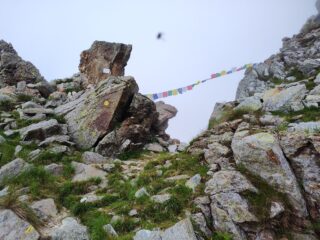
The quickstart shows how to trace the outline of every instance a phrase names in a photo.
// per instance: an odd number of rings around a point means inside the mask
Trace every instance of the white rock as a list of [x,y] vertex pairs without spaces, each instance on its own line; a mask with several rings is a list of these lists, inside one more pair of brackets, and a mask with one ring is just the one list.
[[285,209],[282,203],[277,202],[273,202],[271,203],[270,214],[270,218],[273,218],[277,216],[283,212],[284,212]]
[[140,189],[135,193],[135,197],[138,198],[145,196],[149,196],[149,194],[145,188],[146,187],[144,187]]
[[76,219],[69,217],[67,218],[66,218],[62,221],[62,225],[55,228],[54,229],[52,233],[52,240],[67,240],[65,239],[72,240],[89,240],[89,236],[88,234],[87,227],[84,226],[78,223]]
[[118,235],[116,231],[114,229],[111,224],[106,224],[108,225],[104,225],[103,228],[108,235],[109,236],[114,237],[118,237]]
[[157,203],[161,203],[161,204],[167,201],[171,198],[171,195],[169,194],[161,194],[159,195],[155,195],[151,197],[151,200]]
[[201,178],[200,174],[197,174],[191,178],[187,181],[185,185],[190,188],[194,191],[195,191],[196,187],[200,184],[201,180]]

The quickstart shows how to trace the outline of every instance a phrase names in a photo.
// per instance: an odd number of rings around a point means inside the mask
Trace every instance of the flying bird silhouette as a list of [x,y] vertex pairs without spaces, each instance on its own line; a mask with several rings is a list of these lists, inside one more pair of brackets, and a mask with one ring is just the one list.
[[163,39],[163,34],[164,33],[160,32],[158,33],[156,39],[157,37],[157,40]]

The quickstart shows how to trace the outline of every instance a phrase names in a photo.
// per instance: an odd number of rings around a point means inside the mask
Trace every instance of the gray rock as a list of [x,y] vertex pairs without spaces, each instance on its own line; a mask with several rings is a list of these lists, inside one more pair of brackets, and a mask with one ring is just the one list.
[[309,94],[312,95],[320,95],[320,85],[316,86],[315,88],[311,90]]
[[106,163],[110,160],[99,154],[98,153],[86,151],[82,155],[82,161],[87,164],[102,164]]
[[72,162],[72,166],[73,166],[75,170],[75,174],[72,180],[73,182],[80,181],[85,181],[90,179],[91,178],[95,178],[99,177],[103,180],[105,180],[106,172],[103,171],[96,168],[92,166],[76,162]]
[[240,82],[237,89],[236,98],[237,100],[252,96],[256,93],[261,93],[268,89],[268,86],[266,82],[259,79],[257,72],[254,70],[248,70],[245,75],[245,76]]
[[262,107],[262,103],[260,98],[255,96],[251,96],[253,97],[248,97],[243,99],[241,102],[234,110],[239,111],[243,111],[254,112],[260,110]]
[[5,209],[6,210],[0,210],[0,239],[7,240],[15,240],[19,239],[30,240],[38,240],[40,236],[36,229],[34,227],[24,220],[20,219],[13,211]]
[[[229,192],[225,193],[222,193],[211,196],[212,203],[226,211],[232,220],[232,221],[236,223],[253,222],[258,222],[258,219],[249,211],[249,207],[247,201],[237,193]],[[215,216],[212,217],[215,218]]]
[[7,178],[11,178],[16,176],[20,174],[22,172],[26,170],[30,167],[30,164],[19,158],[16,159],[6,164],[0,168],[0,183]]
[[[15,86],[18,82],[23,81],[27,83],[35,83],[43,80],[43,78],[40,74],[38,70],[32,63],[25,61],[18,56],[17,52],[13,49],[11,44],[8,44],[1,39],[0,48],[0,60],[1,58],[0,65],[0,87],[4,87],[8,85]],[[5,45],[10,47],[1,48]],[[10,51],[7,50],[10,49]]]
[[248,132],[246,130],[241,132],[237,132],[232,142],[232,148],[237,165],[241,165],[253,174],[258,175],[272,186],[276,188],[279,191],[287,194],[291,204],[292,204],[295,209],[298,216],[303,217],[307,216],[307,212],[306,205],[299,188],[296,178],[283,154],[278,141],[272,134],[266,133],[259,133],[247,136]]
[[188,180],[185,184],[186,186],[190,188],[191,188],[194,192],[196,188],[201,182],[201,178],[200,174],[197,174],[195,175]]
[[35,149],[37,150],[32,151],[28,154],[28,158],[30,158],[32,160],[36,159],[39,155],[41,152],[41,150],[39,149]]
[[89,237],[88,232],[86,227],[78,223],[76,219],[69,217],[63,220],[61,226],[55,228],[52,232],[52,240],[67,240],[65,239],[72,240],[89,240]]
[[41,147],[45,147],[50,145],[51,144],[55,143],[69,146],[73,146],[74,144],[73,142],[69,141],[70,139],[71,138],[67,135],[54,135],[56,136],[52,136],[45,139],[44,141],[40,142],[38,146]]
[[288,129],[288,131],[293,132],[301,132],[314,133],[318,133],[320,130],[320,121],[316,122],[309,122],[293,123],[289,124]]
[[108,236],[113,237],[118,237],[118,235],[116,231],[114,229],[111,224],[106,224],[108,225],[104,225],[103,228],[108,235]]
[[70,135],[75,143],[82,148],[90,148],[97,144],[97,141],[107,135],[115,127],[115,123],[121,119],[127,109],[126,107],[129,103],[129,101],[134,95],[138,91],[138,87],[135,81],[132,77],[109,77],[107,80],[100,82],[96,88],[88,91],[79,98],[74,101],[76,103],[67,103],[67,106],[61,106],[60,109],[56,109],[56,112],[65,112],[61,108],[69,108],[69,104],[71,109],[65,116],[67,122]]
[[159,152],[157,153],[162,152],[166,151],[164,149],[160,144],[156,143],[149,143],[151,144],[147,144],[145,147],[146,150],[154,152]]
[[223,170],[223,171],[216,172],[212,177],[206,184],[205,192],[210,195],[214,195],[219,193],[223,193],[232,192],[239,193],[243,192],[247,190],[254,192],[257,192],[257,190],[243,175],[236,171]]
[[6,139],[2,136],[0,134],[0,144],[2,144],[6,142]]
[[8,187],[4,187],[0,192],[0,197],[6,196],[9,192],[9,187],[7,186]]
[[212,235],[212,232],[207,225],[206,219],[202,213],[198,213],[196,214],[192,214],[192,216],[191,217],[193,222],[198,228],[201,232],[203,234],[204,234],[209,240]]
[[24,111],[24,109],[35,108],[41,108],[41,105],[38,104],[32,101],[27,101],[29,102],[25,102],[21,104],[21,107]]
[[162,233],[161,238],[163,240],[175,240],[179,239],[188,240],[197,240],[193,227],[190,220],[188,219],[184,219],[177,223],[173,226],[167,229]]
[[104,196],[100,196],[96,195],[93,191],[93,193],[89,193],[84,195],[81,199],[80,202],[83,203],[89,203],[96,202],[102,199],[103,197]]
[[58,154],[70,152],[70,148],[66,146],[59,145],[55,145],[57,146],[54,146],[48,149],[48,151],[54,154]]
[[178,112],[176,108],[168,104],[166,104],[162,101],[158,101],[156,104],[156,109],[159,114],[158,120],[157,127],[160,131],[164,131],[167,129],[168,125],[168,121],[172,118],[176,116],[177,112]]
[[17,145],[15,149],[14,155],[16,158],[18,154],[22,151],[23,147],[21,145]]
[[171,177],[164,179],[167,181],[176,181],[185,180],[190,178],[190,176],[186,175],[178,175],[176,176]]
[[51,119],[51,120],[39,122],[39,123],[32,124],[26,127],[19,130],[21,137],[24,141],[33,140],[35,139],[42,140],[51,136],[60,134],[62,130],[60,125],[59,124],[56,119]]
[[40,107],[36,108],[27,108],[22,110],[23,113],[29,115],[44,114],[49,115],[47,114],[52,114],[55,112],[51,109],[47,109],[42,107],[38,108]]
[[320,60],[318,59],[305,59],[305,60],[299,63],[298,68],[301,72],[308,76],[318,68],[320,67]]
[[145,196],[149,196],[149,194],[145,188],[144,187],[140,189],[135,193],[135,197],[138,198]]
[[131,209],[133,210],[129,210],[131,211],[127,214],[132,217],[133,216],[134,216],[138,215],[138,211],[135,209]]
[[283,212],[284,212],[285,209],[282,203],[277,202],[273,202],[271,203],[270,214],[270,218],[273,218],[279,215]]
[[39,218],[44,221],[48,221],[48,220],[56,217],[58,213],[54,200],[50,198],[46,199],[45,199],[38,201],[32,203],[31,207]]
[[320,83],[320,73],[319,73],[314,81],[314,84],[315,82],[318,86]]
[[57,164],[56,163],[52,163],[52,164],[45,166],[44,169],[51,174],[55,176],[59,176],[63,175],[63,171],[64,169],[63,165]]
[[160,203],[161,204],[167,201],[171,198],[171,194],[162,194],[158,195],[155,195],[150,198],[151,200],[157,203]]
[[[306,88],[304,84],[302,84],[285,89],[277,88],[272,89],[265,92],[263,98],[263,109],[266,111],[278,111],[301,110],[302,107],[303,109],[302,101],[304,98],[306,94]],[[299,109],[293,109],[293,105],[297,105]]]
[[178,151],[177,150],[178,146],[174,144],[173,145],[169,145],[168,148],[168,149],[170,153],[174,153]]
[[133,239],[136,240],[164,240],[161,236],[161,232],[159,231],[154,231],[146,230],[142,229],[144,230],[139,230],[136,234]]

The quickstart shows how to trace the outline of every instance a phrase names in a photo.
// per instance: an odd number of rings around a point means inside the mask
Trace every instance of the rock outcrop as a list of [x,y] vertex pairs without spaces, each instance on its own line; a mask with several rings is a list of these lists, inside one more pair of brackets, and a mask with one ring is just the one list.
[[115,43],[111,43],[100,41],[95,41],[89,49],[82,52],[81,57],[79,68],[81,75],[84,77],[86,85],[91,84],[96,84],[101,81],[106,79],[110,76],[123,76],[125,71],[124,69],[130,57],[132,46],[123,44]]

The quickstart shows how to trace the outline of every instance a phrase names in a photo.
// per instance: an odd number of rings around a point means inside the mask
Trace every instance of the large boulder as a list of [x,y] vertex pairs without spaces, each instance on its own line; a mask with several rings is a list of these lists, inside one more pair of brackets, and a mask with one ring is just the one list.
[[113,156],[121,153],[125,151],[140,149],[148,142],[152,141],[152,136],[156,134],[157,132],[154,126],[157,122],[157,117],[158,115],[156,111],[155,104],[151,100],[144,96],[140,94],[135,94],[129,107],[126,113],[126,117],[124,121],[120,124],[120,127],[115,129],[104,137],[97,146],[96,150],[101,154],[105,156]]
[[131,54],[132,46],[119,43],[112,43],[101,41],[95,41],[89,49],[82,52],[81,57],[79,68],[81,75],[87,80],[87,84],[96,84],[102,80],[106,79],[110,76],[124,76],[124,69]]
[[263,100],[263,109],[267,111],[287,111],[294,110],[292,111],[301,110],[303,107],[302,100],[304,99],[307,89],[306,91],[306,86],[304,84],[300,85],[294,86],[284,89],[281,87],[276,88],[269,90],[264,93]]
[[0,239],[7,240],[15,240],[19,239],[30,240],[38,240],[40,236],[36,229],[30,224],[24,220],[20,219],[13,211],[6,209],[4,210],[0,210]]
[[[65,106],[61,106],[56,109],[56,113],[61,114],[67,113],[65,116],[68,126],[69,132],[73,140],[79,147],[87,149],[92,147],[107,134],[112,131],[116,124],[124,119],[126,110],[129,105],[132,98],[133,98],[134,94],[138,92],[138,86],[132,77],[109,77],[107,80],[100,82],[96,88],[89,91],[79,98],[74,101],[74,104],[70,102]],[[66,111],[62,109],[69,109]]]
[[41,75],[38,70],[31,62],[25,61],[20,57],[19,57],[17,53],[12,46],[12,45],[0,39],[0,88],[8,85],[15,86],[19,82],[24,81],[27,83],[39,83],[43,82],[42,87],[46,83],[44,79]]
[[269,184],[281,192],[287,194],[289,201],[295,210],[295,214],[300,217],[305,217],[308,215],[305,202],[300,190],[295,176],[290,167],[290,166],[285,157],[280,146],[279,142],[275,136],[266,132],[259,133],[251,135],[248,131],[238,131],[235,135],[232,142],[232,148],[236,164],[244,167],[253,174],[258,176],[265,180]]

